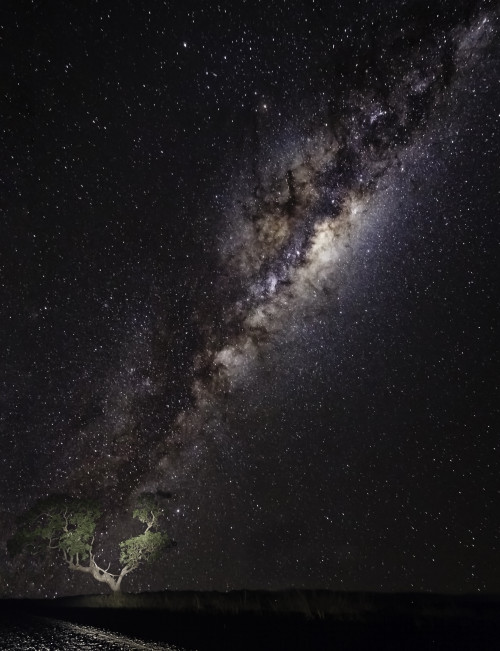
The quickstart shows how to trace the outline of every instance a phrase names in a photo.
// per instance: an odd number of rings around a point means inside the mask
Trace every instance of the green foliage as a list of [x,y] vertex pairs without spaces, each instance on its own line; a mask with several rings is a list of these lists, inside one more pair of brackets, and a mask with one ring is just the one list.
[[160,532],[147,531],[142,534],[124,541],[120,543],[120,562],[130,568],[136,568],[142,563],[148,563],[157,559],[165,549],[171,546],[171,542],[167,534]]
[[90,574],[98,581],[107,583],[114,592],[119,591],[123,577],[143,564],[151,562],[158,558],[165,549],[176,544],[168,538],[168,534],[156,530],[162,509],[153,495],[145,493],[139,500],[133,516],[146,526],[142,534],[131,538],[120,543],[120,560],[123,566],[119,574],[113,574],[99,567],[94,558],[92,548],[97,523],[101,516],[101,510],[94,502],[60,495],[38,501],[18,522],[17,532],[7,543],[9,553],[14,556],[25,550],[35,553],[57,550],[71,569]]
[[26,549],[36,554],[44,549],[57,549],[71,559],[78,557],[83,560],[89,556],[97,522],[101,515],[101,511],[95,503],[89,500],[81,500],[62,495],[57,495],[39,501],[20,519],[17,532],[8,542],[8,550],[12,557]]
[[139,497],[136,509],[133,512],[133,517],[145,524],[150,528],[156,526],[159,518],[162,512],[162,509],[157,502],[153,494],[145,493]]
[[136,568],[142,563],[148,563],[152,562],[158,558],[164,550],[173,545],[167,534],[154,531],[158,525],[159,519],[163,511],[155,496],[149,493],[145,493],[139,497],[136,507],[133,512],[133,517],[147,526],[146,531],[142,534],[124,541],[120,545],[120,562],[130,568]]

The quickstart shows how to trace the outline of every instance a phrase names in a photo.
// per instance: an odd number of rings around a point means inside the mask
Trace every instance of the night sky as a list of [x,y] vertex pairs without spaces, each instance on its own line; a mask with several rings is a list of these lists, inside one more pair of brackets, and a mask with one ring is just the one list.
[[[500,179],[500,9],[492,2],[343,0],[210,2],[3,1],[1,27],[5,67],[1,93],[0,406],[0,482],[2,539],[11,535],[16,515],[41,497],[60,492],[100,499],[108,512],[99,543],[103,560],[118,562],[117,541],[138,533],[129,510],[137,494],[152,491],[165,505],[164,527],[179,544],[160,563],[126,577],[123,590],[322,588],[344,590],[472,592],[500,590],[500,488],[498,360],[498,228]],[[86,576],[75,576],[58,562],[9,561],[1,548],[0,589],[4,595],[45,595],[96,592],[103,587]]]

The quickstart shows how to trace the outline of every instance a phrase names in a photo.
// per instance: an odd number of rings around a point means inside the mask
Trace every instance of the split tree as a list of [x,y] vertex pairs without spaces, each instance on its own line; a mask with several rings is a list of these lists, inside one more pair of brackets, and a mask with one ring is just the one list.
[[141,534],[120,542],[120,557],[121,569],[116,574],[109,572],[111,564],[105,569],[99,567],[96,561],[94,548],[96,528],[102,512],[97,502],[59,495],[40,500],[21,517],[16,533],[7,543],[9,553],[13,556],[25,551],[35,554],[51,552],[57,554],[70,570],[89,574],[98,581],[107,584],[114,593],[120,592],[123,578],[143,564],[148,564],[159,558],[164,551],[175,544],[164,532],[157,530],[162,509],[156,501],[153,495],[147,494],[140,497],[132,516],[140,521],[145,528]]

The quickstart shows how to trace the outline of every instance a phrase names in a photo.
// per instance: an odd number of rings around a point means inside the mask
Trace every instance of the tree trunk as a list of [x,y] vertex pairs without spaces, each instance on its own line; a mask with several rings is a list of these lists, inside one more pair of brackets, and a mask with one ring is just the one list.
[[116,592],[121,592],[121,584],[122,580],[125,575],[126,574],[121,573],[115,583],[115,587],[111,589],[113,589]]
[[121,587],[120,585],[121,581],[113,579],[113,583],[110,582],[109,585],[114,594],[122,592],[121,591]]
[[121,583],[124,576],[130,571],[128,567],[124,567],[118,576],[113,575],[106,570],[100,569],[92,558],[91,558],[88,566],[83,566],[78,563],[80,562],[68,562],[69,568],[73,570],[91,574],[97,581],[106,583],[110,587],[114,594],[121,592]]

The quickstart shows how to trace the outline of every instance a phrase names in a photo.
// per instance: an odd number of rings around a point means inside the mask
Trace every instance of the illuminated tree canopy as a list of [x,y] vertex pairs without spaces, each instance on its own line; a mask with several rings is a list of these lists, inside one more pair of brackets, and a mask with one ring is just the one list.
[[113,592],[120,592],[123,578],[143,564],[148,564],[158,559],[164,551],[175,544],[166,533],[158,530],[159,520],[162,510],[152,495],[146,494],[139,498],[132,516],[146,526],[145,530],[140,534],[120,542],[120,559],[121,567],[118,573],[109,572],[111,564],[105,569],[100,568],[95,559],[94,545],[97,524],[102,515],[102,510],[96,502],[59,495],[40,500],[20,518],[16,533],[8,542],[8,550],[11,556],[26,552],[35,555],[52,552],[58,555],[71,570],[90,574],[96,580],[107,584]]

